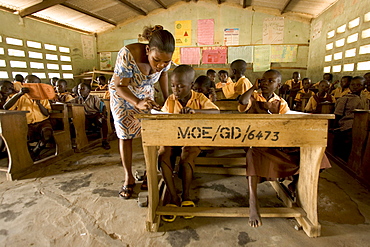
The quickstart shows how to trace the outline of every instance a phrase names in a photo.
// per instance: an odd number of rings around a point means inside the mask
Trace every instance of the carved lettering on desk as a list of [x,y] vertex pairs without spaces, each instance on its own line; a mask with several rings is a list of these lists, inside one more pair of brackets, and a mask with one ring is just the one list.
[[[236,126],[223,126],[219,125],[215,131],[213,127],[207,126],[198,126],[178,127],[177,135],[177,139],[211,139],[213,142],[216,138],[236,140],[240,139],[242,143],[248,140],[255,140],[253,139],[261,140],[265,140],[278,141],[280,132],[276,132],[269,130],[260,130],[251,128],[251,124],[244,128]],[[211,133],[214,132],[214,134]]]

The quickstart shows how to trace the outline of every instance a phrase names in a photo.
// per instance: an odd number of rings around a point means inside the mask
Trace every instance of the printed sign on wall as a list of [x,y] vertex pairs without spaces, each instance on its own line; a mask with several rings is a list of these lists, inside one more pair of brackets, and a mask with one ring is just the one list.
[[263,44],[281,44],[283,43],[284,33],[284,17],[275,17],[271,18],[265,18],[263,24]]
[[184,21],[175,21],[175,34],[176,46],[190,46],[192,42],[192,37],[191,33],[192,27],[191,20],[188,20]]

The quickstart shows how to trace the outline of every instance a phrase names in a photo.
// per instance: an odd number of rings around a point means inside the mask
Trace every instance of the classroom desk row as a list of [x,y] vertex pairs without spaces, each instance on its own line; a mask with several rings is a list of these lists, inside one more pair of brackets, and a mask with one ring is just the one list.
[[[56,119],[62,123],[62,129],[54,130],[54,138],[56,146],[56,150],[55,154],[38,161],[33,161],[28,150],[27,135],[28,130],[26,116],[27,111],[16,111],[0,110],[0,135],[5,142],[8,154],[8,167],[0,169],[0,171],[6,171],[7,180],[12,180],[17,179],[41,167],[55,162],[69,156],[75,152],[79,152],[96,144],[101,142],[101,138],[89,142],[86,134],[85,125],[85,119],[84,106],[77,104],[58,104],[52,104],[52,110],[50,114],[50,119]],[[110,117],[110,109],[109,100],[104,101],[107,110],[109,122]],[[73,134],[75,137],[74,142],[72,145],[70,122],[74,125]],[[108,135],[113,133],[111,126],[108,122]]]

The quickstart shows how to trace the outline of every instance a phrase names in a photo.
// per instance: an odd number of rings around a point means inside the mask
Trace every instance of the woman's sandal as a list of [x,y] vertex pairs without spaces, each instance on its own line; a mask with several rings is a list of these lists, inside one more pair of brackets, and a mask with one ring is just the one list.
[[[163,215],[162,214],[161,219],[166,222],[171,222],[175,221],[176,217],[176,215]],[[166,207],[179,207],[175,204],[166,204]]]
[[126,199],[130,199],[132,195],[134,190],[133,190],[136,184],[134,182],[133,184],[123,185],[120,191],[119,192],[119,196],[122,198]]
[[[194,202],[189,200],[188,201],[184,201],[181,203],[181,207],[196,207]],[[194,218],[194,216],[183,216],[184,219],[190,219]]]

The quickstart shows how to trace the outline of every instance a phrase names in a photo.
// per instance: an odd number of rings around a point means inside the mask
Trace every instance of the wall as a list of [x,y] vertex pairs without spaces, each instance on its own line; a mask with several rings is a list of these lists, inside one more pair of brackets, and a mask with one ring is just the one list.
[[[365,39],[361,38],[361,31],[370,27],[370,22],[364,22],[364,14],[370,11],[369,6],[370,0],[339,0],[338,2],[328,9],[317,18],[312,21],[311,29],[313,34],[313,28],[321,22],[322,24],[321,34],[319,38],[315,39],[311,39],[309,51],[308,64],[308,73],[314,82],[321,80],[323,73],[323,68],[326,66],[341,65],[351,63],[355,63],[355,70],[352,72],[343,72],[333,73],[334,77],[334,80],[339,80],[342,76],[347,75],[355,76],[356,75],[364,75],[365,73],[370,71],[370,66],[368,71],[356,71],[356,63],[358,62],[370,60],[369,54],[359,55],[358,54],[352,58],[345,58],[341,60],[326,62],[324,61],[325,55],[333,54],[353,48],[357,48],[357,53],[360,46],[370,43],[370,38]],[[349,34],[359,33],[359,37],[358,41],[350,44],[346,44],[342,47],[334,47],[332,50],[326,51],[326,43],[334,42],[339,39],[346,38]],[[345,33],[337,34],[332,38],[327,38],[327,33],[346,23],[347,23],[347,27]],[[352,29],[348,29],[348,23],[350,21],[358,17],[361,17],[360,25]]]
[[[145,17],[126,23],[112,30],[97,35],[97,46],[98,52],[109,51],[113,52],[112,56],[115,57],[116,53],[123,45],[124,40],[137,38],[142,31],[144,26],[159,24],[174,34],[175,28],[174,22],[178,20],[192,20],[192,46],[196,46],[197,22],[198,19],[214,19],[215,23],[215,36],[214,40],[215,46],[223,45],[223,30],[226,28],[239,28],[240,32],[239,45],[245,45],[262,44],[263,20],[266,18],[280,16],[279,11],[270,9],[257,9],[253,11],[249,9],[244,9],[239,5],[232,5],[225,3],[218,5],[216,1],[200,1],[196,3],[192,2],[188,3],[180,2],[170,7],[166,10],[162,9],[154,12]],[[284,25],[284,44],[304,44],[308,45],[310,25],[307,19],[302,18],[286,16]],[[297,62],[293,63],[273,63],[272,67],[276,68],[285,67],[281,71],[283,75],[283,80],[289,79],[297,67],[302,68],[307,68],[308,46],[299,46],[298,53]],[[229,65],[225,64],[217,65],[202,64],[198,66],[192,66],[196,69],[197,75],[202,74],[209,68],[213,68],[217,70],[224,69],[228,69]],[[253,81],[263,73],[252,72],[250,63],[247,72],[247,76]],[[304,77],[306,73],[306,69],[298,69]],[[292,67],[292,69],[287,69],[287,67]]]
[[[81,37],[86,35],[80,33],[41,22],[28,18],[20,19],[18,16],[8,12],[0,11],[0,33],[3,37],[3,43],[6,36],[14,38],[22,39],[23,41],[28,40],[45,43],[69,47],[71,52],[71,57],[73,69],[72,73],[76,75],[86,71],[92,70],[97,64],[95,38],[94,39],[94,59],[84,59],[83,57]],[[47,79],[43,79],[44,82]]]

